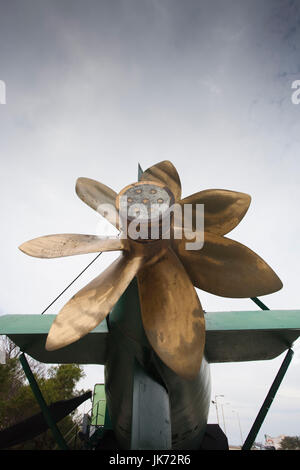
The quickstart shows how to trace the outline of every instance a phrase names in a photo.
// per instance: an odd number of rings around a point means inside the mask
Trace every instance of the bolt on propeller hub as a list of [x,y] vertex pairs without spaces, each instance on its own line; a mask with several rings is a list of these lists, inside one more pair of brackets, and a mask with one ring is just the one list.
[[123,231],[131,238],[137,241],[148,241],[161,239],[164,232],[168,229],[170,224],[163,224],[163,220],[170,220],[170,209],[174,203],[175,199],[171,191],[165,185],[155,182],[147,181],[143,181],[126,186],[118,195],[116,201],[116,205],[119,212],[120,220]]

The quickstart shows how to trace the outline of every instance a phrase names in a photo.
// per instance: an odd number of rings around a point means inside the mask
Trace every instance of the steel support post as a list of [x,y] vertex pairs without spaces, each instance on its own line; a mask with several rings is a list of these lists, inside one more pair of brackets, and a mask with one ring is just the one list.
[[33,374],[28,363],[24,353],[23,352],[19,358],[25,374],[28,380],[33,393],[40,407],[46,421],[52,433],[54,438],[58,445],[61,450],[68,450],[68,447],[61,433],[52,417],[48,407],[41,392],[39,387]]
[[267,414],[275,396],[282,381],[288,368],[294,353],[292,349],[288,349],[288,350],[279,370],[267,395],[260,410],[244,443],[241,450],[250,450],[260,429],[263,422]]
[[263,310],[269,310],[269,308],[259,299],[255,297],[250,299]]

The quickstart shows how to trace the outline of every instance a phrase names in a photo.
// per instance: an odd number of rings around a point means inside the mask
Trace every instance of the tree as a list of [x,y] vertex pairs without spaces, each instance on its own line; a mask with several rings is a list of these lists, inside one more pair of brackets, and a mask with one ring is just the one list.
[[286,436],[281,440],[279,449],[282,450],[300,450],[300,436]]
[[[4,429],[25,419],[41,411],[25,375],[19,360],[20,350],[6,337],[2,342],[2,348],[4,347],[6,355],[6,363],[0,365],[0,430]],[[84,375],[83,368],[76,364],[64,364],[49,367],[36,361],[31,358],[27,358],[36,380],[47,404],[60,400],[66,400],[85,392],[82,390],[75,390],[77,383]],[[44,433],[32,440],[14,447],[18,449],[52,449],[56,448],[56,444],[50,430]],[[65,435],[74,427],[74,433],[78,424],[78,418],[76,410],[57,424],[62,434]],[[70,433],[70,438],[72,438],[72,433]]]

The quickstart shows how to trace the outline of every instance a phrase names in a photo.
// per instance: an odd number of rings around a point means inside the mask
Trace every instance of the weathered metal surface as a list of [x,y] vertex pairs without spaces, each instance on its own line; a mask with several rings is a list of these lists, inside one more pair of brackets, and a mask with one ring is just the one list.
[[164,185],[147,181],[145,182],[140,182],[129,185],[122,190],[117,197],[116,201],[116,205],[120,213],[122,213],[122,208],[125,212],[125,216],[126,216],[133,220],[136,216],[134,213],[135,206],[140,212],[140,207],[145,210],[140,214],[138,216],[140,220],[148,220],[154,217],[153,209],[158,209],[160,206],[168,208],[173,204],[174,198],[171,192]]
[[115,237],[99,237],[94,235],[74,234],[56,234],[52,235],[48,235],[36,238],[26,242],[19,246],[19,249],[28,255],[40,258],[53,258],[84,254],[99,252],[114,251],[122,251],[128,249],[127,246],[126,240]]
[[[116,206],[120,216],[122,231],[123,231],[122,238],[126,234],[129,238],[133,238],[130,232],[132,224],[134,228],[133,234],[136,240],[144,241],[148,240],[150,241],[163,238],[162,227],[164,219],[168,222],[170,218],[169,211],[174,202],[174,197],[170,190],[162,184],[158,182],[154,183],[150,181],[141,181],[143,182],[134,183],[127,186],[120,192],[116,199]],[[170,224],[166,222],[164,232],[170,233]]]
[[246,213],[249,207],[252,198],[247,194],[243,193],[220,189],[213,189],[211,190],[203,190],[185,198],[180,201],[181,206],[188,204],[192,204],[192,220],[186,220],[195,231],[196,227],[195,223],[196,217],[196,204],[204,204],[204,225],[205,231],[220,235],[225,235],[236,227],[240,222]]
[[150,344],[164,363],[175,372],[181,376],[190,379],[196,376],[199,372],[205,344],[205,326],[203,310],[197,295],[181,263],[170,248],[155,264],[142,268],[138,275],[138,281],[143,325]]
[[282,288],[282,282],[266,262],[255,253],[247,247],[233,240],[212,233],[204,232],[204,244],[202,250],[186,250],[185,245],[188,240],[184,237],[178,240],[173,240],[173,247],[183,263],[194,285],[199,288],[216,295],[233,298],[242,298],[255,297],[272,293]]
[[132,409],[132,416],[131,449],[138,450],[172,450],[171,422],[169,398],[167,390],[145,371],[136,360],[134,366]]
[[107,219],[111,223],[118,228],[118,215],[116,210],[114,209],[117,193],[113,190],[107,186],[99,182],[89,178],[82,177],[77,179],[76,186],[76,192],[80,199]]
[[173,164],[169,161],[165,160],[145,170],[141,176],[141,181],[149,181],[158,182],[162,183],[169,188],[174,195],[175,201],[179,201],[181,197],[181,184],[179,176],[176,169]]
[[122,254],[103,272],[75,295],[70,300],[63,308],[53,323],[48,335],[46,346],[47,351],[52,351],[59,348],[64,347],[81,338],[94,329],[109,313],[128,285],[140,268],[142,262],[142,258],[128,254]]

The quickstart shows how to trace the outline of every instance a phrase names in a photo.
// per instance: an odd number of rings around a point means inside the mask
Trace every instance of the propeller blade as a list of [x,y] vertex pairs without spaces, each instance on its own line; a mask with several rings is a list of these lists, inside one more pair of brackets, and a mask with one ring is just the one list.
[[83,254],[98,252],[125,250],[127,249],[127,240],[116,237],[99,237],[94,235],[72,234],[56,234],[52,235],[42,236],[26,242],[19,246],[19,249],[27,255],[40,258],[55,258]]
[[204,228],[206,232],[211,232],[218,235],[224,235],[234,229],[242,219],[248,210],[251,201],[251,197],[248,194],[226,190],[217,189],[201,191],[185,198],[180,201],[180,205],[188,204],[192,204],[192,221],[185,221],[190,223],[189,227],[196,231],[196,204],[204,204]]
[[205,328],[204,315],[196,292],[180,261],[173,251],[169,248],[165,253],[156,263],[144,266],[138,274],[138,281],[143,325],[149,342],[162,361],[177,374],[187,379],[192,379],[196,377],[199,371],[203,355],[205,340]]
[[143,257],[134,256],[130,253],[122,253],[110,266],[73,297],[69,301],[60,311],[52,325],[47,338],[46,347],[47,351],[52,351],[68,345],[78,340],[94,329],[110,312],[112,308],[118,300],[140,268],[143,262]]
[[153,181],[153,182],[157,181],[163,184],[169,188],[175,197],[175,201],[179,201],[181,197],[181,184],[179,176],[176,169],[173,164],[169,161],[165,160],[145,170],[142,175],[140,179],[142,181]]
[[107,186],[97,181],[87,178],[82,177],[77,179],[76,186],[76,192],[80,199],[103,216],[113,225],[117,228],[119,228],[118,217],[118,213],[115,206],[115,202],[117,193]]
[[185,249],[185,244],[192,241],[184,238],[172,241],[175,250],[182,262],[194,285],[199,288],[210,293],[224,297],[241,298],[257,297],[275,292],[282,288],[282,282],[266,262],[255,253],[247,247],[233,240],[210,233],[204,233],[204,244],[202,249],[193,251]]

